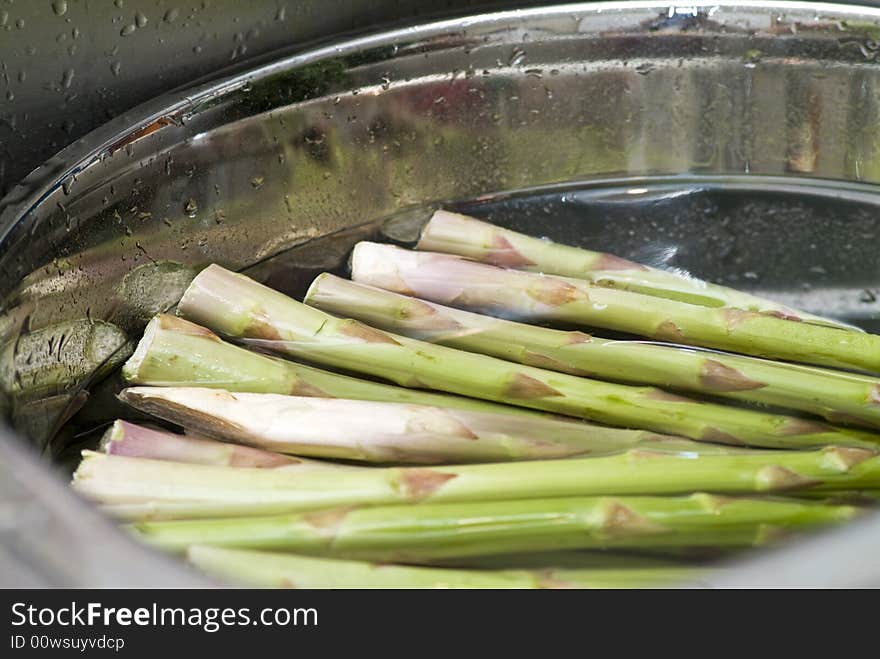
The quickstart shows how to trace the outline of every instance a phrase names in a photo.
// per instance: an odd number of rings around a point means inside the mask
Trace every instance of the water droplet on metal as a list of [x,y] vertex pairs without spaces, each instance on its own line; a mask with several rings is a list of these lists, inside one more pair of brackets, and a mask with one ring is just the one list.
[[286,6],[281,6],[278,10],[276,14],[275,19],[277,21],[284,21],[286,17]]
[[25,27],[25,23],[24,19],[20,18],[16,20],[15,25],[18,29],[22,29]]
[[194,197],[187,200],[184,206],[184,211],[190,218],[195,217],[198,211],[198,205]]
[[111,64],[111,71],[114,76],[118,76],[120,72],[121,68],[121,62],[117,61]]
[[134,24],[128,24],[123,27],[120,31],[120,35],[124,37],[129,35],[133,33],[137,29]]
[[512,66],[511,67],[520,65],[525,59],[525,53],[520,47],[515,47],[512,52],[510,57],[508,61],[508,66]]
[[199,45],[195,45],[192,50],[196,54],[198,54],[202,52],[202,47]]
[[258,176],[251,179],[251,184],[254,189],[259,189],[263,186],[264,182],[264,177]]
[[75,73],[73,68],[64,71],[61,82],[62,87],[65,89],[69,89],[72,83]]
[[123,0],[114,0],[114,5],[118,8],[122,8],[124,4]]
[[175,8],[169,8],[165,13],[163,17],[163,21],[167,23],[173,23],[178,18],[179,14],[179,9]]
[[148,23],[148,19],[142,12],[138,11],[135,16],[135,24],[138,28],[142,28]]
[[63,16],[67,11],[67,4],[66,0],[55,0],[52,4],[52,9],[55,14],[59,16]]

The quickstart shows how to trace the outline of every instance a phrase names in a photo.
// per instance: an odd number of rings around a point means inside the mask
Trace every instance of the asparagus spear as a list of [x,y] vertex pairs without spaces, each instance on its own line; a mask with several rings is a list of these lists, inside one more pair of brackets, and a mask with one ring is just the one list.
[[219,578],[241,584],[259,587],[310,588],[505,588],[525,589],[546,588],[626,588],[672,586],[687,581],[691,583],[703,573],[699,569],[667,567],[613,569],[606,568],[588,569],[496,570],[471,570],[380,564],[348,560],[319,558],[279,553],[243,550],[201,545],[188,547],[187,558],[191,564]]
[[323,468],[334,468],[332,464],[308,460],[243,446],[156,430],[117,419],[107,431],[101,441],[100,449],[106,454],[130,457],[172,461],[186,463],[236,467],[273,468],[292,466],[298,467],[319,466]]
[[352,278],[359,282],[445,304],[522,320],[552,321],[607,328],[670,342],[691,344],[765,357],[864,371],[880,372],[880,336],[783,319],[733,308],[708,308],[678,301],[592,285],[584,281],[501,268],[468,260],[461,257],[430,252],[415,252],[388,245],[362,242],[355,246],[352,258]]
[[347,315],[379,328],[415,338],[566,373],[669,387],[818,414],[831,421],[846,422],[880,428],[880,379],[814,367],[763,360],[757,358],[634,341],[615,341],[572,331],[564,331],[524,324],[443,306],[347,280],[325,273],[316,278],[305,296],[305,303],[335,315]]
[[110,512],[130,518],[181,518],[276,514],[345,506],[457,502],[600,495],[671,494],[704,491],[727,493],[773,493],[803,490],[850,490],[880,488],[880,458],[863,449],[832,447],[815,451],[752,451],[728,455],[700,455],[634,450],[608,457],[436,467],[362,468],[342,473],[233,468],[183,464],[86,452],[73,478],[73,487],[83,495],[111,507]]
[[143,522],[132,527],[139,538],[164,549],[181,551],[194,544],[256,549],[278,549],[309,554],[397,562],[422,562],[438,559],[579,548],[610,548],[735,544],[754,541],[758,525],[784,530],[810,527],[853,519],[858,509],[847,506],[830,506],[814,502],[720,497],[696,493],[687,497],[578,497],[410,506],[385,506],[355,509],[332,509],[304,514],[220,519]]
[[148,323],[143,336],[131,358],[123,365],[122,374],[127,381],[136,384],[159,386],[192,386],[220,388],[232,391],[285,394],[304,396],[413,403],[451,408],[503,413],[542,418],[546,416],[522,409],[463,397],[418,391],[362,380],[259,354],[225,342],[208,329],[168,314],[160,314]]
[[282,453],[373,462],[426,464],[546,459],[614,453],[635,447],[660,451],[729,452],[734,449],[645,432],[595,426],[571,420],[510,415],[397,403],[299,397],[272,394],[232,393],[224,390],[201,388],[134,387],[122,391],[121,398],[138,409],[206,435]]
[[416,249],[452,254],[499,266],[586,280],[596,285],[680,301],[707,307],[730,307],[827,326],[857,331],[861,329],[843,322],[814,315],[757,296],[681,274],[650,267],[609,254],[555,243],[496,226],[465,215],[438,210],[424,227]]
[[835,444],[876,448],[880,435],[860,430],[837,428],[813,421],[691,400],[653,388],[608,383],[531,367],[411,339],[377,330],[354,320],[342,320],[301,303],[245,277],[212,264],[197,275],[179,303],[180,314],[226,335],[245,338],[249,343],[319,363],[382,377],[408,387],[425,387],[627,427],[635,427],[707,441],[758,446],[798,448]]

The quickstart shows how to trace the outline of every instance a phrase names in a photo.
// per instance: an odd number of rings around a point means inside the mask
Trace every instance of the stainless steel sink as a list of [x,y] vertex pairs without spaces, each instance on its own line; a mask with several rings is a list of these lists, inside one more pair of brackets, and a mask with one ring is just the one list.
[[[880,10],[851,6],[777,2],[660,4],[619,2],[549,7],[443,21],[333,44],[284,58],[217,82],[156,99],[83,138],[38,169],[0,203],[0,296],[6,300],[0,324],[4,343],[81,318],[108,320],[135,337],[149,315],[173,303],[193,269],[213,261],[241,270],[295,295],[322,269],[344,269],[347,248],[364,235],[408,242],[431,209],[445,204],[527,231],[687,270],[880,331],[880,193]],[[68,491],[49,461],[60,462],[108,416],[112,385],[87,375],[27,404],[6,396],[11,425],[0,439],[0,579],[9,583],[100,585],[199,583],[201,579],[170,560],[138,547]],[[840,531],[751,557],[718,575],[723,585],[880,585],[880,519],[874,517]],[[38,465],[34,445],[48,458]]]

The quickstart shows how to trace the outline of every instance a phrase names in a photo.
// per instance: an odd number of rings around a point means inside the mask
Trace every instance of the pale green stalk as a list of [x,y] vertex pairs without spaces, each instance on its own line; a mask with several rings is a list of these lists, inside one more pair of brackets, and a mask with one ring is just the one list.
[[267,515],[348,506],[430,503],[484,502],[499,500],[606,495],[674,494],[701,491],[725,493],[775,493],[803,490],[851,490],[880,488],[880,458],[867,450],[835,447],[816,451],[753,451],[724,455],[703,455],[633,450],[612,456],[541,461],[431,467],[360,468],[349,471],[313,471],[252,469],[183,464],[86,452],[73,477],[73,487],[83,495],[110,508],[114,514],[130,518],[183,518]]
[[860,329],[837,320],[821,317],[788,307],[779,303],[734,289],[670,271],[650,267],[609,254],[560,244],[519,233],[464,215],[438,209],[424,227],[416,249],[453,254],[498,266],[586,280],[596,285],[681,301],[707,307],[730,307],[788,318],[798,319],[815,324],[860,331]]

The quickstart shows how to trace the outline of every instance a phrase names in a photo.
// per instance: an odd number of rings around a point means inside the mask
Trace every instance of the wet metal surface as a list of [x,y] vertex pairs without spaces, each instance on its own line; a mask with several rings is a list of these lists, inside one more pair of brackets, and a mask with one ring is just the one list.
[[[447,204],[522,230],[689,271],[878,330],[880,286],[878,187],[880,180],[880,11],[820,5],[689,3],[687,8],[649,3],[608,3],[495,14],[407,29],[296,55],[185,93],[159,98],[96,131],[52,159],[0,202],[0,338],[14,350],[22,337],[67,322],[107,321],[134,337],[151,314],[171,306],[198,267],[216,260],[295,294],[320,270],[343,267],[348,245],[379,232],[405,242],[431,208]],[[95,421],[95,408],[76,394],[97,388],[88,383],[53,391],[53,414]],[[83,436],[67,436],[49,445],[46,434],[58,424],[18,425],[51,454]],[[2,401],[15,422],[35,401],[9,389]],[[71,496],[48,472],[33,484],[59,499]],[[100,533],[117,536],[108,524]]]

